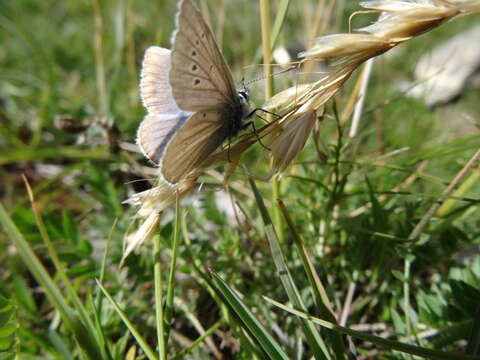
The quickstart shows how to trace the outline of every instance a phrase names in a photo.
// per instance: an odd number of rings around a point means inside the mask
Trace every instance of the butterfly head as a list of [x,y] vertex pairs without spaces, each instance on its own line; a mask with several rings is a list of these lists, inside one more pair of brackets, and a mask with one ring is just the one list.
[[250,99],[249,89],[244,85],[241,86],[241,87],[237,89],[237,93],[240,100],[240,102],[242,110],[242,118],[246,118],[250,111],[249,99]]

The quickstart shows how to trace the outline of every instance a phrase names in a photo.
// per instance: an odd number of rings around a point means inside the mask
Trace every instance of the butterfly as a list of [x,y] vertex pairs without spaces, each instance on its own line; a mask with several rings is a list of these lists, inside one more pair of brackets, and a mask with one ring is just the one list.
[[247,125],[243,122],[250,116],[248,88],[243,87],[236,89],[231,72],[216,42],[212,32],[200,13],[190,0],[181,0],[178,6],[179,10],[176,20],[176,30],[173,35],[173,46],[172,50],[154,46],[148,48],[145,53],[141,75],[140,89],[142,101],[148,112],[138,129],[137,142],[145,156],[160,167],[164,179],[170,184],[174,184],[185,178],[202,164],[224,141],[233,137]]

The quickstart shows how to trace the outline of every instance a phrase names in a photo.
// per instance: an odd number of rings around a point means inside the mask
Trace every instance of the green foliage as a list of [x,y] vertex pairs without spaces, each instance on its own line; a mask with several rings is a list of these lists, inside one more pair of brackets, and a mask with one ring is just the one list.
[[13,303],[6,298],[0,296],[0,356],[6,357],[7,356],[14,353],[14,347],[17,342],[18,322],[16,318],[16,309]]
[[[178,216],[169,208],[162,216],[157,247],[147,242],[119,268],[124,237],[139,227],[134,209],[121,203],[131,194],[147,189],[157,173],[145,171],[142,156],[125,151],[125,142],[133,143],[137,126],[145,114],[138,96],[139,67],[144,49],[153,44],[169,47],[176,1],[98,1],[101,13],[95,13],[95,1],[16,0],[0,2],[0,94],[0,203],[4,209],[0,234],[0,359],[21,358],[74,359],[85,358],[114,359],[158,357],[159,322],[163,322],[166,357],[205,359],[216,357],[241,359],[262,358],[343,358],[350,347],[344,335],[348,333],[358,356],[397,360],[409,354],[428,356],[423,351],[452,352],[480,356],[480,255],[479,187],[476,183],[454,198],[448,211],[432,219],[417,239],[408,236],[480,145],[480,136],[465,122],[451,122],[453,117],[479,119],[478,96],[473,89],[451,107],[428,110],[421,101],[406,99],[394,83],[411,73],[417,60],[428,48],[479,20],[462,18],[442,25],[438,30],[402,45],[394,58],[380,58],[375,67],[368,91],[360,131],[353,143],[347,136],[349,123],[340,120],[356,80],[352,79],[327,107],[327,115],[301,154],[282,177],[279,191],[283,209],[284,240],[279,242],[270,220],[278,201],[272,198],[268,152],[257,144],[242,157],[258,189],[256,200],[246,175],[239,167],[224,188],[220,179],[205,175],[203,188],[182,200]],[[258,3],[252,1],[201,1],[237,79],[262,74],[261,66],[248,67],[261,49]],[[291,1],[277,44],[298,50],[309,44],[317,0]],[[359,7],[339,0],[327,32],[346,30],[347,17]],[[31,184],[37,210],[52,246],[48,246],[29,201],[22,174]],[[253,84],[254,104],[264,103],[262,83]],[[277,90],[298,79],[286,75],[275,79]],[[75,133],[60,125],[62,119],[86,129]],[[184,226],[174,247],[175,224]],[[100,80],[106,83],[106,95],[97,90]],[[104,66],[104,79],[98,71],[99,62]],[[101,57],[94,46],[101,39]],[[362,25],[369,17],[353,21]],[[302,318],[303,311],[316,319]],[[106,103],[106,118],[100,107]],[[272,240],[277,252],[271,255]],[[156,313],[166,314],[158,320]]]

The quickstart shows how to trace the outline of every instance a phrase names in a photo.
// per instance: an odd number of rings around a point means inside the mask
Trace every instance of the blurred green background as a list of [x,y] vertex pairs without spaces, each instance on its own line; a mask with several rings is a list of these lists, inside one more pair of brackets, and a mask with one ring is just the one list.
[[[411,77],[416,63],[425,51],[479,22],[478,16],[459,18],[405,44],[376,61],[367,97],[355,154],[347,156],[344,151],[348,122],[339,126],[335,114],[342,114],[358,76],[354,76],[327,107],[327,116],[315,132],[315,137],[282,177],[279,191],[319,274],[337,315],[348,311],[346,325],[371,333],[435,349],[464,351],[478,313],[480,298],[480,223],[478,203],[480,188],[470,173],[471,186],[455,196],[451,209],[441,216],[435,217],[418,242],[405,241],[409,233],[480,145],[478,89],[470,85],[455,103],[429,110],[421,100],[407,99],[395,84]],[[145,114],[138,95],[139,71],[144,50],[151,45],[169,47],[174,24],[175,1],[94,0],[90,1],[2,0],[0,10],[0,201],[55,281],[59,280],[34,218],[22,175],[28,179],[46,228],[79,297],[99,299],[95,283],[110,232],[112,238],[104,282],[117,301],[154,349],[156,343],[151,244],[146,244],[119,269],[124,235],[136,229],[135,209],[121,203],[133,193],[147,189],[156,175],[139,153],[132,152],[136,129]],[[258,210],[244,173],[237,169],[229,183],[230,193],[241,209],[243,217],[239,223],[231,211],[231,202],[220,179],[205,175],[203,188],[183,200],[192,245],[179,244],[175,290],[175,312],[169,354],[176,354],[200,335],[192,316],[206,329],[220,321],[212,340],[218,354],[203,342],[192,349],[191,358],[251,358],[250,351],[192,266],[194,259],[218,272],[226,282],[241,293],[245,302],[292,358],[308,358],[309,350],[296,319],[264,302],[262,294],[284,303],[288,302],[271,257]],[[81,352],[41,287],[22,261],[7,232],[0,232],[0,293],[2,304],[12,304],[14,310],[1,325],[14,324],[14,332],[0,332],[1,356],[28,358],[82,358]],[[246,0],[230,1],[205,0],[199,2],[238,81],[262,75],[262,67],[252,62],[261,47],[259,2]],[[348,31],[348,17],[360,8],[356,2],[299,0],[291,2],[278,43],[294,56],[324,30],[326,34]],[[136,342],[105,299],[100,321],[112,350],[112,358],[124,358]],[[257,144],[241,158],[254,176],[270,210],[276,204],[271,194],[269,153]],[[309,311],[318,316],[303,266],[289,231],[285,226],[282,247],[293,278]],[[173,208],[164,213],[160,233],[163,265],[168,266],[174,222]],[[356,339],[357,355],[374,358],[402,358],[398,355]],[[275,79],[277,92],[296,83],[296,75],[284,75]],[[262,81],[252,85],[253,102],[260,107],[264,102]],[[357,15],[352,21],[355,28],[374,20],[374,15]],[[406,283],[410,284],[410,309],[406,310],[402,302]],[[272,1],[272,23],[280,2]],[[411,175],[416,177],[412,184],[404,184]],[[323,3],[326,13],[315,13]],[[412,265],[406,274],[405,262]],[[407,324],[406,312],[414,329]]]

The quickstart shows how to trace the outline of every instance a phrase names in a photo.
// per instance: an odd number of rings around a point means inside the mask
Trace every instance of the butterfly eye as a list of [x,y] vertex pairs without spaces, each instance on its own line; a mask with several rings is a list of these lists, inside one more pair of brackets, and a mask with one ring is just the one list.
[[249,94],[248,90],[238,90],[238,95],[244,99],[244,100],[248,102],[249,100]]

